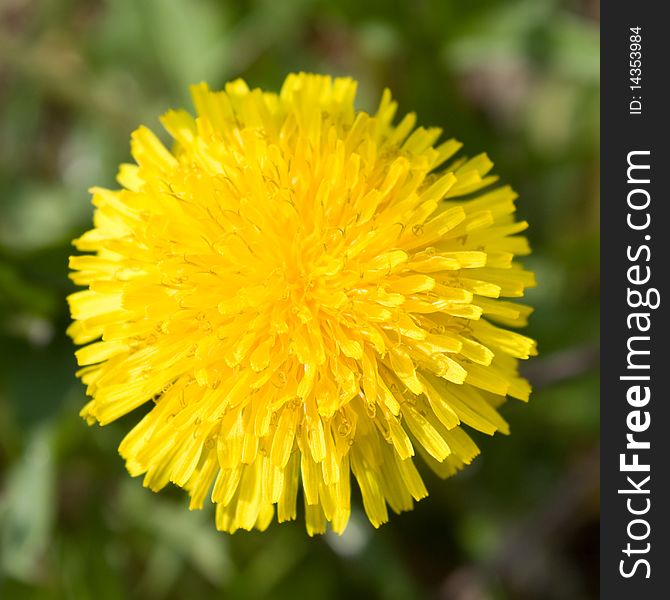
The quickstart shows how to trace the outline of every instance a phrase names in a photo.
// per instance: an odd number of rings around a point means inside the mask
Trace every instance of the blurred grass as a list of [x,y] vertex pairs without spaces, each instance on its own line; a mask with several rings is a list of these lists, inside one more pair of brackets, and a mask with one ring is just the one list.
[[[236,598],[411,598],[580,600],[597,596],[597,470],[593,459],[598,443],[598,160],[599,53],[598,2],[545,0],[416,1],[304,0],[229,2],[210,0],[0,0],[0,597],[9,599]],[[241,75],[253,85],[274,88],[294,69],[352,75],[360,80],[360,107],[373,108],[382,88],[389,85],[404,111],[417,110],[421,125],[438,125],[464,142],[470,155],[486,150],[496,164],[496,172],[520,192],[519,214],[531,223],[530,236],[535,252],[526,263],[536,271],[540,285],[528,295],[536,309],[528,333],[539,340],[541,355],[527,369],[537,388],[529,405],[509,404],[503,411],[514,429],[510,438],[477,439],[484,451],[472,468],[443,483],[426,471],[431,497],[376,532],[357,509],[345,536],[308,539],[301,523],[271,526],[269,532],[228,536],[214,531],[211,511],[188,513],[184,494],[173,488],[156,496],[128,477],[115,450],[130,420],[92,431],[76,416],[84,401],[82,386],[75,381],[72,346],[66,338],[69,240],[89,227],[92,212],[86,189],[93,184],[113,186],[117,163],[128,159],[128,135],[141,121],[158,130],[157,116],[167,108],[187,104],[187,84],[206,79],[215,87]]]

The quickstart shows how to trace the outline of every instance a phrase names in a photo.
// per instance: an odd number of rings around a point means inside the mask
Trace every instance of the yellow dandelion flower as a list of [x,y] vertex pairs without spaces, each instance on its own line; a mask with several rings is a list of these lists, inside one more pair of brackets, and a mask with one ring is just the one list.
[[176,142],[170,152],[147,127],[132,133],[133,164],[121,165],[118,191],[93,187],[94,227],[73,243],[88,254],[71,257],[72,279],[86,288],[69,296],[73,322],[68,332],[81,348],[76,354],[90,399],[80,414],[90,423],[106,424],[151,401],[153,406],[119,445],[129,472],[154,491],[172,482],[189,492],[191,508],[201,508],[211,489],[218,530],[266,529],[276,511],[279,522],[296,518],[298,492],[301,487],[308,534],[344,530],[350,514],[351,473],[361,492],[365,512],[375,527],[388,520],[387,506],[400,513],[428,494],[412,459],[417,451],[438,474],[446,477],[470,462],[479,451],[463,426],[491,434],[509,427],[496,409],[508,395],[526,401],[531,387],[517,372],[517,362],[536,353],[534,341],[504,327],[525,324],[529,307],[500,299],[520,297],[535,280],[513,258],[529,252],[526,239],[518,235],[528,224],[514,220],[516,194],[508,187],[493,187],[492,162],[483,154],[470,158],[454,158],[462,144],[452,139],[436,145],[441,129],[416,127],[414,113],[393,124],[396,104],[386,90],[375,115],[354,110],[355,80],[291,73],[278,94],[249,89],[241,79],[228,84],[222,92],[211,92],[204,83],[192,88],[197,117],[182,110],[165,113],[161,122]]

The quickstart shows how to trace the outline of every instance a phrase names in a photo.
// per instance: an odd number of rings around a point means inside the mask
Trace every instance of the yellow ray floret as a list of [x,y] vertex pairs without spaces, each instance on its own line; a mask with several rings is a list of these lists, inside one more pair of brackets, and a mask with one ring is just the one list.
[[74,322],[68,331],[78,345],[79,374],[91,399],[81,412],[88,422],[106,424],[148,402],[154,404],[119,447],[132,476],[144,475],[145,485],[157,491],[171,481],[189,492],[192,508],[200,508],[208,496],[216,505],[216,526],[224,531],[267,527],[276,511],[279,522],[296,518],[298,494],[303,498],[307,532],[344,531],[350,513],[351,473],[361,493],[365,510],[374,527],[388,520],[387,506],[400,513],[428,494],[412,459],[417,451],[443,477],[470,463],[478,452],[464,425],[489,434],[509,431],[497,408],[507,396],[527,401],[531,387],[517,373],[517,361],[536,354],[534,341],[505,327],[525,324],[530,308],[502,298],[519,298],[535,279],[514,260],[530,250],[522,233],[527,223],[514,221],[516,194],[508,187],[495,187],[489,158],[455,159],[461,144],[452,139],[436,145],[441,130],[414,128],[414,114],[393,125],[396,104],[386,90],[375,115],[354,110],[356,82],[347,78],[289,74],[279,94],[250,89],[240,79],[213,93],[204,83],[192,88],[197,116],[170,110],[161,121],[175,141],[171,151],[145,126],[132,135],[133,164],[120,167],[120,190],[93,189],[94,227],[73,243],[88,254],[71,257],[72,279],[85,288],[68,297]]

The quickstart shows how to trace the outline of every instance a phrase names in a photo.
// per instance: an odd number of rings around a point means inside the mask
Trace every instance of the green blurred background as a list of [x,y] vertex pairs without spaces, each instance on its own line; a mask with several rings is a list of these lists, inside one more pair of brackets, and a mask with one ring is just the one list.
[[[453,0],[263,0],[231,2],[212,0],[0,0],[0,597],[89,599],[312,598],[579,600],[598,596],[598,436],[599,4],[589,0]],[[358,500],[345,536],[306,537],[303,522],[271,526],[267,533],[216,533],[211,510],[188,512],[186,495],[175,487],[155,495],[127,475],[116,448],[133,417],[103,428],[88,428],[77,414],[84,401],[83,387],[74,379],[73,347],[63,333],[69,321],[64,297],[73,289],[66,277],[70,240],[89,227],[92,214],[87,188],[93,184],[113,186],[117,164],[129,159],[129,134],[140,122],[159,130],[157,116],[170,107],[190,106],[187,85],[205,79],[214,87],[241,75],[253,86],[277,89],[287,72],[295,70],[348,74],[360,80],[359,108],[374,109],[382,88],[389,85],[404,111],[417,110],[422,125],[438,125],[464,142],[470,155],[486,150],[496,164],[496,172],[520,192],[519,215],[529,221],[534,254],[525,263],[536,271],[540,285],[527,296],[536,309],[528,333],[539,340],[541,355],[526,366],[536,390],[528,406],[514,401],[502,410],[514,430],[510,437],[475,436],[484,453],[467,471],[445,482],[425,471],[430,497],[375,532],[366,521]]]

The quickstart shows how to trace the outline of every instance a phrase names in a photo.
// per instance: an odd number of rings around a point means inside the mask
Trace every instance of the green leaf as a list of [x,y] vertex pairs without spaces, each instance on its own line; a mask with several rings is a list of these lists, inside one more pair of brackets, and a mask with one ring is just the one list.
[[22,457],[15,463],[8,476],[6,488],[0,503],[0,562],[5,572],[18,579],[33,580],[39,578],[41,562],[46,552],[54,515],[55,477],[52,449],[52,437],[51,428],[42,427],[33,431],[28,440]]

